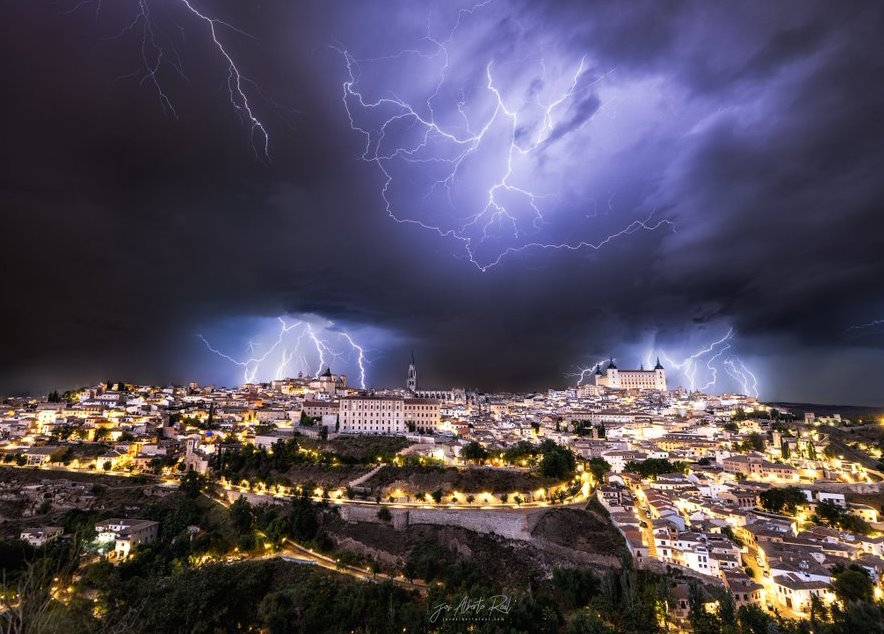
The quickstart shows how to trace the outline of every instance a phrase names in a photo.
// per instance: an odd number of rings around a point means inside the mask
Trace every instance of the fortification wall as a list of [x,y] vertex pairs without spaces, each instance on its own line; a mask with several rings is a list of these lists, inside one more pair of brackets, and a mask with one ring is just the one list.
[[[393,527],[400,531],[410,525],[421,524],[455,526],[486,534],[496,534],[509,539],[527,541],[531,540],[531,532],[539,517],[547,509],[515,510],[493,510],[415,509],[390,509]],[[377,516],[378,506],[342,505],[340,509],[342,518],[347,521],[357,521],[383,523]]]

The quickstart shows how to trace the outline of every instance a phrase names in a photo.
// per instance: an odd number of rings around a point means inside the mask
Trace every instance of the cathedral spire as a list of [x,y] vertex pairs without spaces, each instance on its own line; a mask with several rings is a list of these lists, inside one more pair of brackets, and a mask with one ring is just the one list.
[[417,391],[417,382],[416,365],[415,360],[414,353],[412,350],[411,361],[408,368],[408,373],[407,377],[406,388],[408,391],[413,393]]

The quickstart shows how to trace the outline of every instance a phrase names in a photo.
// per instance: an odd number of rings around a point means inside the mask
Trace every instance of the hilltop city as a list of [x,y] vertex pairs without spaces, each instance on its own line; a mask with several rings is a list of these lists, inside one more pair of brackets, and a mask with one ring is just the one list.
[[[517,548],[536,565],[531,573],[561,595],[566,572],[588,568],[589,596],[570,599],[557,607],[561,628],[590,621],[603,628],[618,626],[614,599],[607,612],[590,598],[611,576],[631,571],[666,588],[649,600],[646,626],[666,631],[703,631],[739,617],[742,623],[838,622],[858,600],[874,605],[884,589],[884,524],[881,520],[883,420],[776,408],[742,394],[709,395],[668,385],[664,365],[632,370],[618,368],[613,360],[599,365],[574,388],[522,394],[423,387],[413,356],[402,388],[359,390],[328,368],[319,374],[225,388],[207,385],[155,387],[112,381],[35,398],[6,397],[0,412],[2,468],[0,511],[7,552],[16,539],[30,548],[21,561],[65,544],[85,558],[59,567],[45,601],[75,608],[78,598],[89,600],[88,620],[125,619],[140,591],[105,587],[89,573],[90,566],[110,566],[120,583],[161,556],[179,568],[246,565],[255,559],[347,577],[351,583],[383,582],[419,603],[452,581],[441,566],[453,546],[459,554]],[[448,531],[439,551],[425,550],[432,533],[422,533],[415,546],[411,533],[428,529]],[[21,609],[6,596],[7,610]]]

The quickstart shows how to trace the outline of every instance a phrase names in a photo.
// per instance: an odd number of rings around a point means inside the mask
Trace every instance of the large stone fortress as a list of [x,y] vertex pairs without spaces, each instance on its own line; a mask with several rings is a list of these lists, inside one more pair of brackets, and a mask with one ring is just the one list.
[[642,367],[638,370],[619,370],[611,358],[604,371],[602,369],[602,363],[598,365],[593,376],[595,386],[605,387],[609,389],[636,390],[650,390],[667,391],[665,371],[658,358],[655,367],[651,370],[646,370]]

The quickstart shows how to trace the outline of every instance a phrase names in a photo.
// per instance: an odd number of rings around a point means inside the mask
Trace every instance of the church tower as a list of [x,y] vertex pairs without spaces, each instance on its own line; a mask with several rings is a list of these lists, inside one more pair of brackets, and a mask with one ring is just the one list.
[[667,387],[665,373],[664,368],[660,362],[659,356],[658,355],[654,369],[655,375],[655,389],[661,391],[666,391]]
[[408,372],[406,387],[407,390],[413,393],[417,391],[417,379],[416,366],[413,351],[412,353],[411,361],[409,365]]

